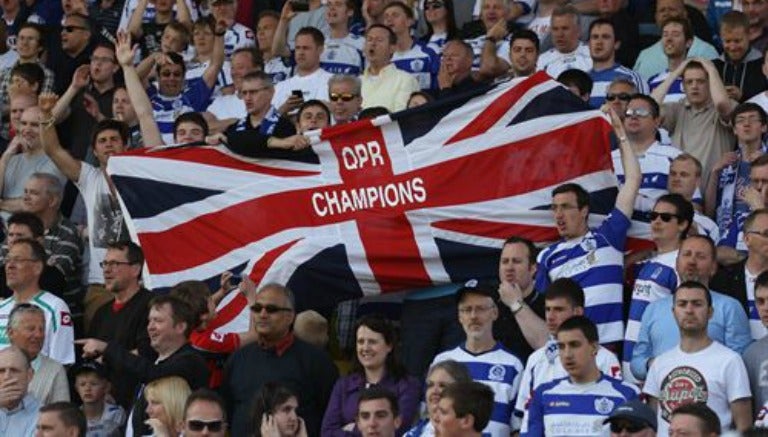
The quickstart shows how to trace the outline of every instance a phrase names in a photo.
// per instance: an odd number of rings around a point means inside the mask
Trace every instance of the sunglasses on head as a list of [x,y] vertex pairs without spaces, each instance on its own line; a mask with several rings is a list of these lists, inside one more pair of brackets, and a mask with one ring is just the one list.
[[211,432],[218,432],[223,429],[224,423],[222,420],[209,421],[197,420],[187,420],[187,426],[191,431],[198,432],[202,431],[206,428]]
[[335,102],[340,100],[344,102],[348,102],[352,100],[358,96],[356,94],[346,93],[331,93],[329,97],[331,101]]
[[265,309],[268,314],[272,314],[283,311],[292,311],[292,309],[271,304],[264,305],[259,303],[255,303],[250,307],[252,311],[256,313],[261,313]]
[[436,9],[440,9],[444,7],[444,3],[442,2],[437,1],[435,2],[428,2],[424,4],[424,10]]
[[678,218],[678,215],[670,213],[658,212],[653,211],[655,212],[650,212],[649,215],[650,221],[653,221],[659,218],[664,222],[669,222],[674,218]]
[[625,430],[630,433],[635,433],[645,429],[646,425],[642,424],[634,423],[610,423],[610,429],[612,433],[620,433]]
[[630,101],[632,97],[632,95],[627,93],[621,93],[617,94],[607,94],[606,96],[606,100],[611,102],[617,99],[621,100],[622,101]]

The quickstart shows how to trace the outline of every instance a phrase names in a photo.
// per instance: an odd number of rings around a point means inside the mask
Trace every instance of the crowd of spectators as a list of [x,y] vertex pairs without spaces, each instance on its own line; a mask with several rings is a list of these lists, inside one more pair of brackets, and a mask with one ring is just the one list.
[[[439,436],[719,435],[722,431],[749,434],[768,427],[768,51],[768,0],[574,0],[2,0],[0,27],[0,213],[3,239],[0,261],[0,436],[230,435],[235,436]],[[590,193],[574,182],[552,188],[551,221],[561,239],[543,246],[513,234],[501,244],[497,278],[404,292],[395,316],[377,314],[376,304],[350,300],[332,308],[297,309],[292,290],[276,282],[257,289],[249,279],[223,271],[218,290],[201,281],[184,281],[163,294],[144,288],[144,252],[130,237],[115,187],[105,170],[111,155],[142,147],[222,145],[243,156],[319,163],[307,132],[442,101],[502,81],[517,81],[541,70],[556,78],[584,109],[603,109],[612,123],[611,157],[619,186],[612,212],[590,218]],[[226,303],[235,300],[250,310],[249,326],[240,332],[227,325]],[[653,249],[627,251],[629,230],[642,228]]]

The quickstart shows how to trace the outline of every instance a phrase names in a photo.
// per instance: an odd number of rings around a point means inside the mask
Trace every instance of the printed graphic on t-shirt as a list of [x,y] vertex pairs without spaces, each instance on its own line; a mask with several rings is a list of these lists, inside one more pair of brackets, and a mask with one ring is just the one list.
[[687,366],[682,366],[674,369],[662,380],[659,402],[661,409],[662,418],[670,423],[672,412],[679,406],[691,403],[706,403],[708,398],[708,391],[707,382],[703,375],[697,369]]

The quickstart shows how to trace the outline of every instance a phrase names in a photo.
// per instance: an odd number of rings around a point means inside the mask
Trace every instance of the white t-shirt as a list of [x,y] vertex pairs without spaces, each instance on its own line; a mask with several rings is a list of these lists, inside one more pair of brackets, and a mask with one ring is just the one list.
[[237,94],[230,94],[228,95],[222,95],[214,99],[212,103],[208,106],[207,110],[214,115],[220,120],[231,118],[242,119],[248,114],[243,100],[238,97]]
[[[69,308],[63,300],[48,291],[41,291],[27,302],[33,304],[42,309],[45,317],[45,339],[40,353],[64,365],[75,363],[74,342],[74,330]],[[0,302],[0,351],[11,345],[6,332],[9,314],[17,303],[12,296]]]
[[569,69],[578,69],[588,73],[591,70],[593,65],[588,46],[580,41],[578,46],[573,52],[567,53],[560,53],[557,49],[553,48],[541,54],[538,59],[537,66],[537,70],[545,70],[552,77],[556,79],[561,73]]
[[275,108],[279,108],[289,97],[293,90],[302,90],[304,101],[315,99],[327,102],[329,100],[328,93],[328,81],[333,75],[319,68],[314,72],[305,76],[301,76],[295,75],[275,85],[275,92],[271,103]]
[[88,270],[88,284],[104,284],[103,272],[99,264],[105,257],[108,243],[130,239],[126,228],[118,201],[110,196],[110,190],[104,173],[99,169],[85,162],[81,162],[81,171],[76,185],[81,193],[86,206],[88,227],[88,243],[90,255]]
[[668,434],[672,410],[681,405],[694,402],[704,402],[719,416],[723,429],[732,427],[732,416],[729,403],[737,400],[751,397],[749,381],[745,365],[738,354],[720,343],[714,341],[709,347],[694,353],[682,352],[679,345],[673,349],[658,356],[653,362],[649,370],[643,390],[647,394],[656,398],[659,404],[658,419],[658,435],[663,436]]

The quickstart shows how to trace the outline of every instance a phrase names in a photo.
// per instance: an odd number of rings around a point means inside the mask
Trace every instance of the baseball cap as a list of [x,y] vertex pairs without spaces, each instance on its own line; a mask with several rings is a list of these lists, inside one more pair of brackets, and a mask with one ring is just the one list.
[[499,298],[497,290],[487,285],[481,283],[476,279],[471,279],[464,284],[456,293],[457,303],[461,301],[465,295],[470,293],[479,295],[489,297],[495,301]]
[[71,372],[71,376],[74,380],[78,375],[85,373],[96,373],[100,378],[108,379],[108,375],[105,367],[101,363],[94,361],[85,361],[72,368]]
[[614,410],[608,418],[603,421],[604,425],[618,419],[623,419],[638,423],[642,423],[650,427],[655,431],[657,431],[657,417],[650,407],[639,400],[631,400],[621,405]]

